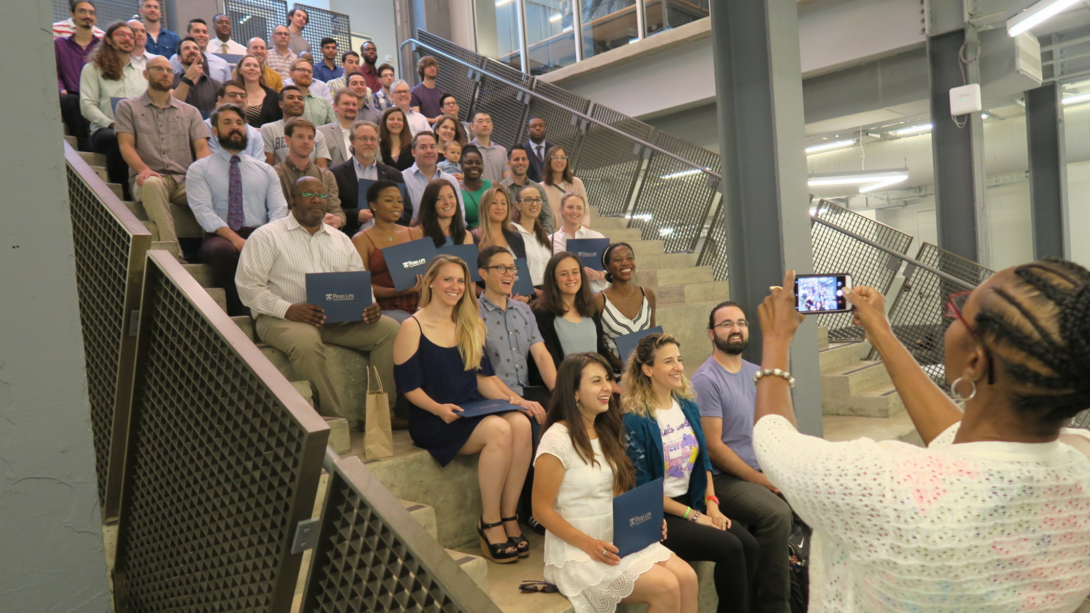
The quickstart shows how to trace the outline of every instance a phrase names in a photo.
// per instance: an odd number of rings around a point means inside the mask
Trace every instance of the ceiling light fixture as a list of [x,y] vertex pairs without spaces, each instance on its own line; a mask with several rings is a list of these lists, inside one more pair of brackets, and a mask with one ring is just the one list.
[[831,151],[832,150],[844,148],[855,144],[855,140],[843,140],[839,141],[821,143],[806,148],[804,153],[809,154]]
[[496,0],[495,5],[497,7],[501,7],[513,1],[511,0]]
[[928,132],[933,128],[933,124],[929,123],[927,124],[923,124],[897,130],[892,133],[897,136],[902,136],[911,135]]
[[1090,102],[1090,93],[1085,93],[1063,98],[1062,103],[1065,106],[1074,104],[1078,104],[1086,102]]
[[548,20],[551,23],[555,23],[559,21],[564,17],[561,13],[555,13],[549,17]]
[[836,173],[830,174],[816,174],[809,177],[807,185],[813,187],[844,185],[859,185],[859,193],[866,193],[908,180],[908,169],[893,169],[847,174]]
[[691,170],[680,171],[661,176],[660,175],[660,179],[666,180],[679,178],[701,174],[704,172],[700,169],[689,169]]
[[1054,16],[1080,2],[1082,0],[1041,0],[1007,21],[1008,36],[1015,37],[1033,28]]

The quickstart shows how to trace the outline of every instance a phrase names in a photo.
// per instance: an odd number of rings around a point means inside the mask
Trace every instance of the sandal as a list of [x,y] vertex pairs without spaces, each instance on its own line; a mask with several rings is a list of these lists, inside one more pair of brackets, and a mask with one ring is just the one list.
[[524,580],[519,586],[519,590],[524,593],[556,593],[559,591],[556,585],[542,581]]
[[532,516],[532,515],[528,517],[527,523],[532,530],[536,533],[543,536],[545,535],[546,531],[545,527],[541,524]]
[[[519,553],[516,546],[513,545],[509,539],[501,543],[491,543],[485,535],[484,530],[503,526],[503,521],[489,524],[484,523],[483,516],[479,520],[477,528],[480,540],[480,548],[483,556],[497,563],[508,563],[517,562],[519,557]],[[516,549],[516,551],[510,552],[511,549]]]
[[[509,536],[509,542],[518,549],[518,557],[522,558],[530,556],[529,555],[530,542],[521,534],[514,536]],[[505,518],[501,517],[501,523],[506,522],[518,522],[518,514],[514,516]]]

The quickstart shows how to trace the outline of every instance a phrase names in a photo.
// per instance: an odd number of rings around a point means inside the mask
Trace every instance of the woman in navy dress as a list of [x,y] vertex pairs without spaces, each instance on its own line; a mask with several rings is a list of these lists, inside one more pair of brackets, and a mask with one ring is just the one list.
[[497,385],[493,369],[484,350],[486,331],[474,293],[466,290],[470,272],[465,262],[456,256],[440,255],[432,260],[424,277],[419,311],[402,323],[394,350],[394,368],[397,388],[412,404],[409,410],[409,432],[415,445],[426,450],[444,467],[457,455],[479,454],[478,475],[483,511],[478,526],[482,555],[498,563],[514,562],[527,555],[529,546],[518,525],[516,509],[531,459],[532,445],[530,420],[518,411],[467,418],[460,417],[462,404],[485,399],[504,399],[516,406],[528,408],[528,402],[517,396],[505,396]]

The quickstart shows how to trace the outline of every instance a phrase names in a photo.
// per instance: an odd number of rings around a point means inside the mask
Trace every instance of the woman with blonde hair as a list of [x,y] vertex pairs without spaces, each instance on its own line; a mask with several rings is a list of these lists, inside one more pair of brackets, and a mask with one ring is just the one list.
[[678,340],[669,334],[653,333],[641,339],[627,362],[622,379],[624,422],[628,434],[626,450],[634,466],[637,486],[659,478],[663,479],[664,503],[668,535],[663,544],[687,562],[715,561],[714,579],[719,600],[718,613],[749,612],[751,586],[755,577],[758,548],[756,540],[743,526],[733,523],[719,511],[711,473],[711,463],[691,385],[685,377]]
[[234,72],[232,81],[246,90],[245,117],[247,124],[258,129],[266,123],[277,121],[283,117],[279,102],[279,93],[274,89],[269,87],[266,81],[264,70],[258,58],[250,53],[240,59]]
[[511,211],[510,200],[507,190],[501,186],[496,186],[487,190],[482,194],[480,204],[480,226],[471,231],[480,251],[489,246],[495,245],[505,248],[516,258],[526,258],[526,253],[523,237],[515,230],[511,222]]
[[474,293],[466,290],[470,271],[463,259],[440,254],[432,260],[424,276],[420,300],[420,310],[403,322],[395,342],[394,372],[398,390],[412,405],[409,409],[409,433],[415,445],[426,450],[444,467],[457,455],[479,454],[478,477],[482,506],[478,529],[482,555],[498,563],[514,562],[528,554],[529,543],[523,537],[517,521],[516,509],[530,462],[532,446],[530,420],[518,411],[467,418],[460,417],[462,404],[486,399],[504,399],[516,406],[528,408],[526,401],[517,396],[505,396],[497,386],[494,371],[485,350],[486,331]]

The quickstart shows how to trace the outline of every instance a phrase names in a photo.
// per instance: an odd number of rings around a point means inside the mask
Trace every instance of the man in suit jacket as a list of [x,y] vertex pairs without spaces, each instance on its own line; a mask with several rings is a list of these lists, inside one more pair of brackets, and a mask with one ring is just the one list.
[[322,132],[331,156],[330,167],[345,163],[353,157],[349,147],[350,128],[357,118],[358,112],[358,104],[356,96],[350,91],[342,88],[334,97],[333,109],[337,120],[331,123],[319,126],[318,130]]
[[[352,156],[346,161],[330,169],[336,181],[341,201],[347,220],[342,230],[350,237],[372,224],[373,214],[367,206],[360,207],[358,203],[359,193],[359,180],[364,179],[374,180],[385,179],[400,183],[404,182],[400,171],[378,160],[379,146],[379,127],[370,121],[357,121],[350,127],[350,152]],[[411,218],[411,206],[406,202],[401,222],[406,226]]]
[[536,116],[528,121],[528,133],[529,139],[524,145],[529,156],[530,165],[526,174],[532,181],[539,182],[543,181],[543,170],[546,160],[544,159],[548,151],[554,145],[545,141],[546,129],[545,119]]

